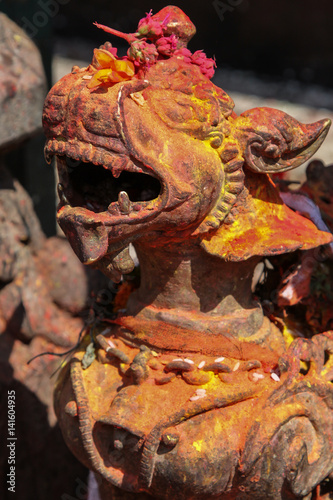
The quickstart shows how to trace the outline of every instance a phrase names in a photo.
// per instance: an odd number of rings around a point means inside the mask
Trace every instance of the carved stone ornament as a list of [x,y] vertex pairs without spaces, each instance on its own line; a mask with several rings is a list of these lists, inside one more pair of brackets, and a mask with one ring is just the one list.
[[[318,230],[311,221],[285,206],[268,174],[295,168],[311,157],[323,141],[331,124],[329,119],[306,125],[276,109],[256,108],[236,116],[232,99],[210,81],[216,64],[201,51],[192,54],[185,46],[196,30],[191,22],[178,7],[168,7],[141,20],[136,33],[127,35],[98,24],[103,30],[126,39],[131,46],[126,57],[120,58],[109,42],[94,51],[93,63],[86,68],[75,68],[52,88],[45,102],[46,160],[55,157],[60,178],[58,220],[79,259],[86,264],[100,269],[115,282],[135,267],[127,247],[133,242],[140,262],[142,284],[129,298],[126,311],[91,328],[59,378],[55,396],[56,411],[66,442],[75,455],[101,479],[101,498],[176,499],[293,499],[306,497],[333,469],[333,332],[287,342],[280,329],[264,316],[260,303],[250,294],[253,270],[262,257],[309,249],[332,242],[332,234]],[[86,348],[94,350],[96,358],[87,364]]]

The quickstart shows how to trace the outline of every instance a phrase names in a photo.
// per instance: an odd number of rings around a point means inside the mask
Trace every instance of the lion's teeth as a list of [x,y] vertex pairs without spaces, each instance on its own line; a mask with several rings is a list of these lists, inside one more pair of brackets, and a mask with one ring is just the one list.
[[119,208],[122,214],[129,214],[131,209],[130,199],[129,198],[128,194],[124,191],[120,191],[118,195],[118,200]]
[[64,202],[66,205],[70,205],[70,204],[65,194],[63,186],[61,183],[58,183],[57,189],[58,187],[58,193],[60,200]]
[[108,209],[108,212],[112,215],[114,215],[118,216],[119,215],[119,211],[118,208],[115,203],[110,203],[110,206],[109,204],[107,211]]
[[132,161],[131,163],[127,158],[123,158],[121,157],[111,163],[110,169],[114,178],[119,178],[119,177],[124,170],[129,170],[129,166],[132,165]]
[[118,169],[113,169],[112,172],[113,177],[115,178],[119,178],[119,177],[122,172],[122,170]]
[[47,151],[45,149],[44,153],[44,157],[47,164],[51,164],[52,159],[52,155]]

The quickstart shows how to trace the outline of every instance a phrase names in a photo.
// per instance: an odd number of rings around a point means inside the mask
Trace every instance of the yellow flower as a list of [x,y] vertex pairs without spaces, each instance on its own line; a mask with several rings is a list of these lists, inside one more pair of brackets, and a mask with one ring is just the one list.
[[131,79],[135,73],[135,68],[132,61],[125,59],[118,59],[109,51],[102,49],[94,49],[94,62],[96,61],[100,69],[93,75],[87,86],[88,88],[92,89],[102,85],[112,84]]

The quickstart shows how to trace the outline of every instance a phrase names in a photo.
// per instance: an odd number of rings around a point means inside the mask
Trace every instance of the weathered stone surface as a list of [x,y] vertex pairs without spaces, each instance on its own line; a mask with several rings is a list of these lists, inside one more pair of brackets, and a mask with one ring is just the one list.
[[7,148],[33,134],[41,129],[41,118],[42,104],[46,91],[46,82],[39,52],[35,45],[23,31],[4,14],[0,12],[0,149]]

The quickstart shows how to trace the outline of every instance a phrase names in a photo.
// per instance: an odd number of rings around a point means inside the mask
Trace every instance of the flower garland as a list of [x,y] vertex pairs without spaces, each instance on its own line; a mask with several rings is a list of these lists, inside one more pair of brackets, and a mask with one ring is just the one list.
[[89,82],[87,86],[91,89],[95,89],[101,86],[109,86],[119,82],[129,80],[134,77],[143,78],[150,66],[161,60],[172,57],[180,58],[186,63],[193,64],[199,67],[202,74],[209,79],[213,77],[215,70],[216,64],[214,59],[208,58],[202,50],[198,50],[192,54],[190,50],[184,47],[178,48],[178,37],[174,34],[167,36],[168,24],[168,14],[162,21],[156,20],[151,11],[142,20],[141,18],[136,32],[131,34],[126,34],[119,31],[97,23],[93,23],[98,27],[108,33],[115,35],[124,39],[130,44],[127,55],[121,58],[117,57],[117,49],[108,42],[99,48],[94,50],[94,57],[91,67],[96,70]]

